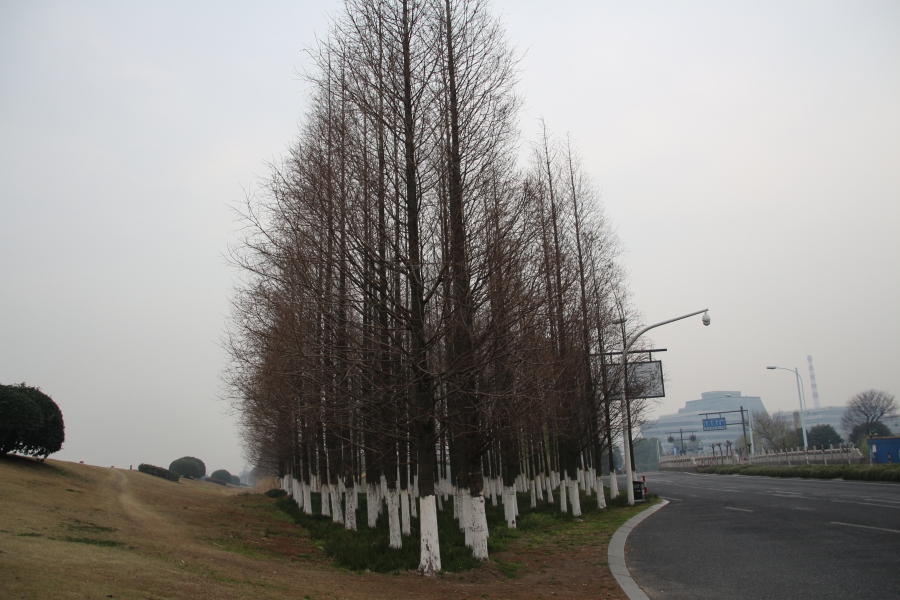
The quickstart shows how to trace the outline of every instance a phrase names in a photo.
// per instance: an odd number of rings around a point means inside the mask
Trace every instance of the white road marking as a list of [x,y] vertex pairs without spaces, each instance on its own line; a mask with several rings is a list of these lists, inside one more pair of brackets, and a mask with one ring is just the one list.
[[840,500],[832,499],[831,502],[843,503],[847,503],[861,505],[870,506],[874,506],[883,508],[900,509],[900,506],[893,506],[882,504],[876,504],[864,502],[857,502],[844,500]]
[[745,512],[753,512],[753,510],[739,508],[733,507],[726,507],[728,506],[722,508],[738,511]]
[[667,500],[678,501],[682,501],[684,500],[676,498],[660,496],[662,498]]
[[876,530],[895,533],[900,533],[900,530],[897,530],[885,528],[868,526],[839,522],[828,522],[832,524],[855,527],[860,528],[867,529]]

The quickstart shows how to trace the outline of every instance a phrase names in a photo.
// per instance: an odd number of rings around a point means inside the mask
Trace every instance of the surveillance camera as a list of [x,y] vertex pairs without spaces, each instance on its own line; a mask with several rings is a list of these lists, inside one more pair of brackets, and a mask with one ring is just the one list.
[[705,326],[709,326],[711,321],[711,320],[707,312],[705,312],[702,317],[702,321]]

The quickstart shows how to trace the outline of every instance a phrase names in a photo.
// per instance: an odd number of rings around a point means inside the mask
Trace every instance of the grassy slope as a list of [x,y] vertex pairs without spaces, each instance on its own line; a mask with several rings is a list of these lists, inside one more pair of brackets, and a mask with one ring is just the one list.
[[[184,480],[177,484],[134,471],[102,468],[50,460],[43,464],[19,457],[0,458],[0,589],[3,597],[18,598],[176,598],[419,598],[456,597],[477,592],[478,597],[584,597],[585,592],[601,597],[623,598],[605,564],[605,545],[614,529],[641,508],[588,513],[581,522],[544,510],[522,518],[522,531],[504,536],[498,527],[493,529],[497,542],[490,563],[475,569],[428,580],[406,571],[393,574],[357,573],[333,567],[320,546],[269,498],[235,488]],[[405,538],[404,546],[417,546],[416,540]]]

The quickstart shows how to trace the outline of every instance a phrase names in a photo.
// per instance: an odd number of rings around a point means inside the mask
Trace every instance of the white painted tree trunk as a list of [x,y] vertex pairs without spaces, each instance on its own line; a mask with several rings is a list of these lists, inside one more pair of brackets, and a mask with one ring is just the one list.
[[310,485],[304,482],[303,487],[303,512],[308,515],[312,515],[311,489]]
[[465,545],[471,549],[472,543],[473,516],[471,506],[471,498],[468,488],[458,488],[458,497],[460,505],[460,524],[465,536]]
[[536,487],[535,482],[533,479],[530,482],[530,504],[531,508],[535,508],[537,505]]
[[410,495],[408,490],[401,490],[400,493],[401,521],[401,531],[402,535],[407,536],[411,535],[410,520]]
[[547,494],[547,499],[548,503],[553,504],[554,502],[554,496],[553,498],[551,479],[550,477],[545,477],[546,490]]
[[417,509],[417,500],[419,496],[418,489],[418,478],[414,476],[414,481],[412,489],[412,493],[410,501],[410,512],[412,518],[418,518]]
[[331,516],[330,497],[329,491],[331,486],[322,484],[321,489],[321,514],[324,516]]
[[367,505],[367,525],[370,529],[374,529],[376,527],[379,510],[379,505],[380,501],[377,484],[371,483],[367,483],[366,489]]
[[559,485],[560,505],[560,510],[563,514],[568,512],[567,495],[567,485]]
[[538,502],[543,502],[543,483],[540,474],[533,482],[535,489],[536,497]]
[[508,528],[512,529],[516,529],[516,517],[515,494],[515,486],[504,487],[503,493],[504,497],[504,515]]
[[597,504],[598,508],[601,509],[606,508],[606,504],[604,490],[602,484],[602,480],[601,476],[596,478],[597,482],[596,486]]
[[569,484],[569,494],[572,507],[572,513],[574,517],[580,517],[582,514],[580,503],[579,482],[570,479]]
[[356,513],[358,496],[355,482],[354,485],[347,489],[345,493],[346,500],[345,505],[345,517],[344,521],[345,529],[353,531],[357,531],[356,520]]
[[619,494],[618,490],[618,486],[617,479],[615,472],[611,472],[610,477],[610,495],[611,499],[617,498]]
[[398,549],[402,548],[402,541],[399,508],[399,497],[398,490],[389,488],[387,491],[387,504],[389,528],[389,547],[393,549]]
[[332,521],[336,524],[343,524],[344,521],[343,516],[341,487],[340,482],[336,485],[329,485],[330,491],[332,515]]
[[488,531],[486,517],[484,496],[480,494],[476,496],[466,495],[469,499],[469,508],[472,535],[471,546],[473,552],[473,556],[476,560],[483,561],[488,560],[488,549],[487,545]]
[[421,516],[420,521],[420,564],[417,570],[426,576],[433,576],[441,571],[441,563],[437,517],[435,505],[435,495],[429,495],[420,499]]

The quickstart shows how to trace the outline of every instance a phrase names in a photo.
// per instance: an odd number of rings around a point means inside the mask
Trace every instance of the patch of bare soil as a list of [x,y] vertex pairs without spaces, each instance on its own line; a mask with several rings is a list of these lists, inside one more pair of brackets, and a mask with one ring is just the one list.
[[334,567],[304,531],[274,507],[274,500],[245,489],[182,479],[178,484],[141,473],[49,460],[42,464],[25,457],[0,457],[0,598],[122,598],[151,599],[312,598],[625,598],[606,565],[606,546],[612,531],[634,511],[625,511],[614,520],[586,519],[582,522],[552,525],[521,537],[477,570],[425,579],[416,573],[382,574],[352,572]]

